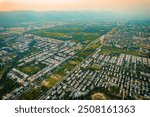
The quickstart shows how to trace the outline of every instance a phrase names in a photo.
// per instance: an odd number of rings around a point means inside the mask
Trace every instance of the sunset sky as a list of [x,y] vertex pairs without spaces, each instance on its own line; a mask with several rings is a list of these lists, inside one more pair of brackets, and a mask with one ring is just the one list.
[[146,12],[150,11],[150,0],[0,0],[0,11],[4,11],[19,10],[33,10],[38,11],[63,10],[94,10],[109,11],[126,12],[136,12],[134,13],[142,12]]

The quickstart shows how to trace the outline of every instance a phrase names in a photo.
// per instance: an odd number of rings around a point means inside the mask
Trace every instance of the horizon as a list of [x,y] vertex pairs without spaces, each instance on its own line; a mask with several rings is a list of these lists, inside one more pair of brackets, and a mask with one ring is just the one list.
[[19,11],[34,11],[38,12],[49,11],[97,11],[95,12],[100,11],[100,12],[104,11],[128,14],[144,14],[149,15],[149,13],[150,7],[149,9],[150,1],[148,0],[91,0],[54,0],[43,0],[45,1],[39,0],[31,0],[33,1],[25,0],[0,0],[0,12],[4,12]]
[[67,13],[67,12],[69,13],[73,12],[71,13],[96,13],[101,14],[102,12],[102,14],[106,13],[105,15],[109,15],[107,14],[108,12],[109,14],[112,13],[115,15],[122,16],[126,16],[124,17],[129,16],[134,16],[132,17],[136,16],[139,17],[137,16],[142,17],[146,17],[150,18],[150,14],[148,12],[146,13],[135,13],[121,12],[113,11],[99,10],[51,10],[43,11],[29,10],[13,10],[9,11],[0,11],[0,13],[18,13],[16,12],[21,13],[19,12],[26,13],[32,12],[35,13],[50,13],[54,12],[59,13],[64,13],[62,12]]

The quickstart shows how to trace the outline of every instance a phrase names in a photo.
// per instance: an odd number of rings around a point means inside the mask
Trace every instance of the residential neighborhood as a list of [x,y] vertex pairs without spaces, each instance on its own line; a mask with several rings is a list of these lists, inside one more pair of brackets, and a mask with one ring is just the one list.
[[[131,21],[126,22],[122,21],[107,23],[105,22],[101,24],[96,23],[92,24],[78,24],[80,25],[65,23],[53,23],[32,25],[27,27],[1,28],[3,32],[2,34],[9,36],[1,41],[0,58],[1,73],[0,71],[1,82],[7,80],[0,87],[3,91],[1,98],[4,100],[27,99],[57,100],[70,99],[68,100],[77,99],[92,99],[93,95],[100,93],[107,99],[134,99],[138,100],[143,99],[150,99],[150,56],[149,43],[150,39],[149,32],[149,23],[142,24],[144,23],[141,21]],[[95,33],[91,27],[97,27],[103,27]],[[82,33],[77,32],[77,30],[86,30]],[[70,30],[75,32],[73,34]],[[65,33],[61,33],[65,30]]]

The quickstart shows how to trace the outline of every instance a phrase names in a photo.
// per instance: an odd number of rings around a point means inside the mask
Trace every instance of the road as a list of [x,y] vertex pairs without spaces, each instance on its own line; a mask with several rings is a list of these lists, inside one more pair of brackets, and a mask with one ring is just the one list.
[[[68,74],[61,79],[54,87],[47,91],[44,95],[39,98],[39,100],[46,100],[49,95],[50,95],[53,90],[54,89],[61,83],[63,83],[61,82],[68,78],[68,76],[69,76],[77,69],[81,67],[81,66],[84,62],[86,60],[90,57],[101,49],[103,45],[102,45],[98,48],[88,56],[80,63],[72,70],[68,73],[70,74]],[[82,50],[84,50],[88,48],[91,44],[96,43],[98,41],[103,41],[104,39],[104,35],[99,38],[93,41],[86,46],[85,49]]]

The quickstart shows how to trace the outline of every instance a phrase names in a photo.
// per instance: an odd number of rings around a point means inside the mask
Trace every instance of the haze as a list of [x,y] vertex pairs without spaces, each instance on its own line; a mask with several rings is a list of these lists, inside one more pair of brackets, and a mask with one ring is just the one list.
[[148,13],[149,10],[150,12],[150,0],[0,0],[0,11],[4,11],[21,10],[27,10],[44,11],[49,11],[51,10],[56,11],[76,10],[94,10],[107,11],[111,11],[136,13]]

